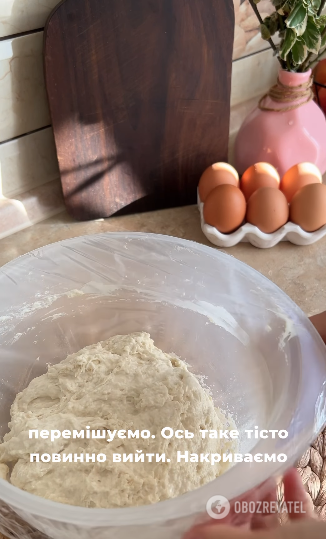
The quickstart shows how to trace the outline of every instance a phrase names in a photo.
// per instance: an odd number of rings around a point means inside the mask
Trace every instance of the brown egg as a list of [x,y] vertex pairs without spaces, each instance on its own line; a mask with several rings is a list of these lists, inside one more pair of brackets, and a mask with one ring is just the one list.
[[267,163],[258,163],[248,168],[244,173],[241,178],[240,187],[244,194],[247,201],[256,190],[263,187],[273,187],[278,189],[280,184],[280,178],[278,173],[276,169],[271,165]]
[[246,211],[246,202],[243,194],[240,189],[233,185],[225,184],[217,187],[209,194],[204,204],[203,213],[205,222],[214,227],[222,233],[230,233],[235,230],[243,223]]
[[206,199],[209,193],[216,187],[223,184],[230,184],[239,187],[239,176],[236,170],[232,166],[227,163],[219,162],[221,163],[216,163],[207,168],[202,175],[198,187],[199,195],[201,202],[205,202]]
[[318,183],[314,183],[305,186],[298,191],[294,196],[290,205],[290,220],[294,223],[298,224],[302,229],[308,232],[314,232],[326,224],[326,185]]
[[316,183],[322,183],[322,178],[321,173],[315,165],[311,163],[301,163],[295,165],[288,170],[283,177],[280,186],[281,191],[284,193],[290,204],[293,197],[297,191],[306,185]]
[[261,231],[268,234],[274,232],[284,225],[285,225],[289,217],[289,207],[285,195],[279,190],[272,187],[263,187],[253,193],[248,202],[247,207],[246,220],[257,227]]

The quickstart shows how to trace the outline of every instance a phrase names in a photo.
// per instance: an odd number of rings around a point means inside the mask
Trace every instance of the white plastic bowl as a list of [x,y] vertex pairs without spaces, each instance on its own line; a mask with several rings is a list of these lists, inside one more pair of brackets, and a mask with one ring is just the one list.
[[[0,480],[0,498],[27,522],[53,539],[127,539],[131,536],[137,539],[177,539],[199,519],[204,518],[206,501],[213,495],[222,494],[231,500],[260,484],[270,476],[277,476],[298,459],[326,422],[325,388],[326,374],[325,346],[305,315],[280,289],[260,274],[232,257],[196,243],[159,235],[114,233],[80,237],[44,247],[15,260],[0,269],[0,371],[0,437],[8,430],[9,410],[16,395],[35,377],[45,372],[47,362],[59,362],[72,352],[116,334],[144,330],[150,333],[159,347],[176,353],[190,364],[194,373],[205,375],[217,405],[232,413],[242,434],[241,452],[287,453],[288,463],[238,463],[223,476],[195,491],[151,506],[110,510],[73,507],[39,498]],[[247,440],[243,431],[256,425],[265,428],[289,430],[289,439]],[[0,517],[0,532],[5,530],[6,517]],[[83,295],[68,294],[75,289],[84,291]]]

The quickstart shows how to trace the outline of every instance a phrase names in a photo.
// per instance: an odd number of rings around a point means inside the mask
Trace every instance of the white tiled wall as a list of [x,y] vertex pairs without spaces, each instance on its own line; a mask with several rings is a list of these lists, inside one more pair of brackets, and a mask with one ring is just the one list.
[[237,61],[233,62],[232,79],[231,106],[232,107],[248,100],[254,97],[263,95],[276,82],[279,65],[277,58],[273,56],[272,52],[268,49],[257,54],[245,57]]
[[36,33],[0,42],[0,143],[50,124],[50,120],[44,83],[43,68],[42,64],[43,32]]
[[59,172],[55,152],[53,134],[51,126],[26,136],[11,140],[5,144],[0,145],[1,183],[1,187],[3,196],[10,198],[30,189],[33,189],[43,184],[53,180],[58,180],[59,176]]
[[[248,0],[234,0],[235,16],[235,37],[233,57],[235,59],[266,49],[270,45],[261,39],[259,29],[259,22]],[[258,8],[263,19],[271,13],[274,9],[271,0],[261,0],[258,5]]]
[[[32,223],[46,216],[46,205],[43,197],[55,195],[52,187],[56,181],[59,188],[59,176],[44,84],[42,51],[43,37],[42,29],[52,9],[58,4],[58,0],[0,0],[0,203],[0,236],[4,234],[1,208],[21,208],[25,193],[33,192],[33,203],[29,206],[35,213],[27,217]],[[248,0],[234,0],[236,20],[231,104],[233,108],[233,132],[243,112],[241,105],[244,101],[264,93],[276,79],[277,63],[266,43],[259,36],[258,24]],[[259,5],[261,13],[264,15],[271,11],[271,0],[262,0]],[[62,210],[62,202],[56,193],[56,205],[48,203],[51,213]],[[42,211],[37,212],[37,192],[42,189],[43,202]],[[15,198],[21,198],[19,205],[8,203]]]
[[[0,0],[0,37],[9,36],[28,31],[43,28],[47,18],[54,7],[58,4],[60,0]],[[260,39],[258,29],[259,23],[253,12],[248,0],[234,0],[236,26],[235,31],[236,36],[235,38],[234,59],[267,48],[266,42]],[[273,8],[270,0],[261,0],[258,6],[262,17],[269,15]]]
[[52,9],[59,3],[58,0],[0,0],[0,37],[13,35],[44,27],[47,18]]

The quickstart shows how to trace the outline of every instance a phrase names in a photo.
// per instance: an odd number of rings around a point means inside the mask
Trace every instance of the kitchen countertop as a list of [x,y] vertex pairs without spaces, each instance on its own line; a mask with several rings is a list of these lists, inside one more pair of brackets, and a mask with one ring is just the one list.
[[[0,267],[17,257],[42,246],[62,240],[78,236],[107,232],[126,231],[137,231],[169,235],[195,241],[213,247],[203,234],[201,230],[198,210],[196,206],[185,207],[85,222],[76,222],[65,212],[10,236],[0,241]],[[282,242],[273,248],[261,250],[246,243],[241,243],[234,247],[222,250],[249,265],[263,274],[275,283],[289,295],[308,316],[326,310],[326,236],[311,246],[297,246],[287,242]]]

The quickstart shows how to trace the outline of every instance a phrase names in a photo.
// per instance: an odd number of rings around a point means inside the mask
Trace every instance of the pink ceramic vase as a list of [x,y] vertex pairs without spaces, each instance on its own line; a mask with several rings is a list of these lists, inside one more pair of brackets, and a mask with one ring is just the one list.
[[[258,107],[246,118],[237,136],[235,144],[235,165],[240,175],[250,166],[258,162],[267,162],[275,166],[281,176],[294,165],[301,162],[310,162],[315,164],[320,170],[323,175],[326,171],[326,120],[324,114],[315,102],[311,100],[292,110],[278,112],[262,110]],[[279,80],[282,85],[294,87],[300,86],[308,82],[311,76],[311,70],[303,73],[297,73],[280,70],[279,75]],[[271,97],[267,96],[263,102],[264,108],[279,109],[289,108],[299,102],[297,101],[282,103],[274,101]]]

